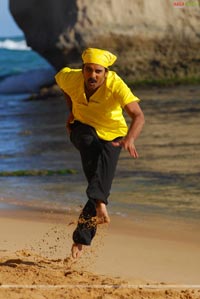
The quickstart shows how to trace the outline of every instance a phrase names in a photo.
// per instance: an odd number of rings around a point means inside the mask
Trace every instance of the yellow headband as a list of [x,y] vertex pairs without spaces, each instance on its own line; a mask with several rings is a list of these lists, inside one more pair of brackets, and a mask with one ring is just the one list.
[[108,51],[100,49],[92,48],[87,48],[82,54],[82,59],[84,64],[87,63],[92,63],[100,65],[106,68],[107,68],[113,64],[116,60],[117,58],[115,55]]

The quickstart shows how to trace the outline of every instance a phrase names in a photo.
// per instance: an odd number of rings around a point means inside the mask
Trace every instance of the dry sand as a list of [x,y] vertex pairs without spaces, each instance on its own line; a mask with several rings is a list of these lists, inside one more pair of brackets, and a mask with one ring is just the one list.
[[197,286],[200,282],[200,237],[198,233],[198,223],[167,220],[158,217],[148,218],[136,214],[137,221],[132,221],[118,217],[112,217],[112,222],[109,227],[101,226],[91,247],[87,247],[84,254],[80,260],[76,262],[70,257],[71,239],[71,234],[75,226],[73,222],[77,215],[72,216],[68,215],[43,213],[27,211],[8,211],[4,213],[0,219],[1,248],[0,253],[0,299],[12,298],[16,299],[21,298],[46,298],[50,299],[63,298],[147,298],[155,299],[160,298],[200,298],[200,290]]

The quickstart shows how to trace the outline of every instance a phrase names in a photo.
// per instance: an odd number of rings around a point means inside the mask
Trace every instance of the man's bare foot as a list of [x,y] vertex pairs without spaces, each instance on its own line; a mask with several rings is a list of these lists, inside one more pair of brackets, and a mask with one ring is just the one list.
[[101,202],[102,201],[97,201],[96,208],[96,212],[97,224],[111,223],[110,222],[110,217],[109,217],[105,203]]
[[72,246],[71,250],[72,256],[75,260],[76,259],[78,258],[82,255],[83,251],[83,245],[81,244],[76,244],[75,242]]

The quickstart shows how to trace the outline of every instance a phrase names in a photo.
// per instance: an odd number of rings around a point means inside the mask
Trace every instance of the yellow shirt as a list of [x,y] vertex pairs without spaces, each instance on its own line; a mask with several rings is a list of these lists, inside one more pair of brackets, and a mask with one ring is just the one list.
[[105,140],[110,141],[120,136],[125,136],[128,130],[126,122],[124,118],[122,109],[128,104],[135,101],[140,101],[137,97],[133,95],[131,91],[121,78],[113,71],[108,71],[108,76],[104,82],[90,98],[88,102],[84,89],[84,79],[81,69],[71,69],[67,67],[56,74],[55,78],[58,85],[65,93],[69,95],[72,101],[72,112],[74,116],[74,119],[94,127],[99,138]]

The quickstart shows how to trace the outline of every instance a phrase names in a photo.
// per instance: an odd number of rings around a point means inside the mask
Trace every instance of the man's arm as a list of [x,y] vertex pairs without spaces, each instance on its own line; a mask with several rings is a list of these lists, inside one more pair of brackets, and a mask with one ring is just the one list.
[[72,111],[72,102],[70,96],[64,92],[64,96],[65,94],[67,108],[69,109],[69,113],[66,123],[66,128],[68,133],[70,134],[71,130],[70,127],[70,123],[73,121],[74,117]]
[[63,92],[65,96],[67,108],[68,108],[71,113],[72,110],[72,103],[71,99],[69,95],[63,91]]
[[137,152],[136,148],[134,144],[135,140],[137,139],[141,132],[144,124],[145,123],[144,119],[144,115],[138,103],[136,102],[131,102],[125,106],[125,110],[132,120],[127,134],[123,139],[118,142],[113,142],[113,145],[116,146],[121,146],[126,150],[128,150],[131,156],[135,158],[138,158],[139,156]]

